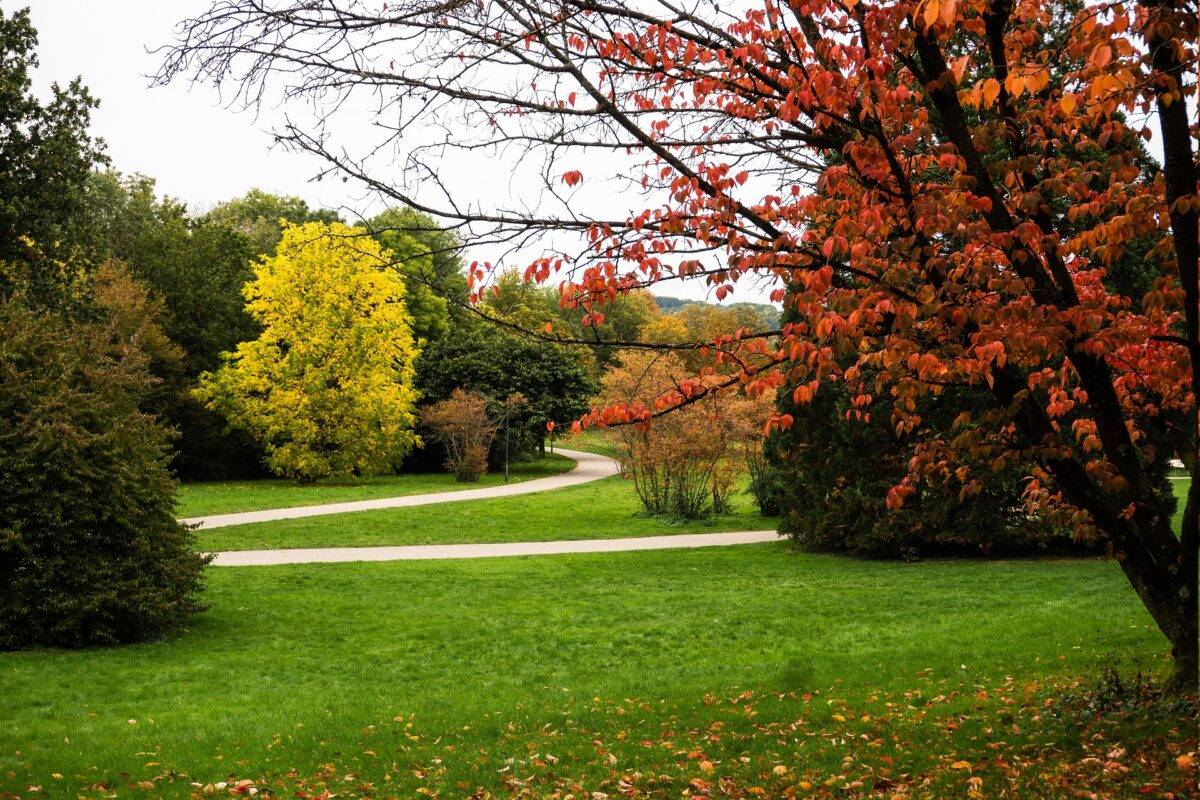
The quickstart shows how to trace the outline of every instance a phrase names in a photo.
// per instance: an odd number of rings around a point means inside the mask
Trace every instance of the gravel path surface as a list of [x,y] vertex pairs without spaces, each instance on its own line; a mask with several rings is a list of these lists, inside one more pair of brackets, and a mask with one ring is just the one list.
[[611,552],[709,547],[778,541],[778,532],[772,531],[751,531],[565,541],[435,545],[292,549],[223,552],[215,554],[213,565],[218,566],[246,566],[343,562],[481,558]]

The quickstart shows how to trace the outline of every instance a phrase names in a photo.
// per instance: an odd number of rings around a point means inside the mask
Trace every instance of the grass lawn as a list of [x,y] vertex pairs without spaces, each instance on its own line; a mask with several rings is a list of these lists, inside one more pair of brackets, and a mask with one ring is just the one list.
[[[179,517],[187,517],[370,499],[477,488],[503,484],[503,472],[488,473],[476,484],[457,483],[452,475],[445,473],[422,473],[379,476],[337,483],[301,486],[290,480],[268,479],[185,483],[180,486],[177,511]],[[543,459],[534,459],[510,465],[510,483],[560,474],[574,468],[574,461],[559,455],[549,455]]]
[[197,784],[228,797],[218,781],[248,780],[280,797],[610,797],[991,797],[1138,796],[1186,796],[1187,751],[1196,749],[1195,721],[1167,715],[1114,725],[1063,711],[1058,686],[1112,664],[1162,671],[1165,646],[1114,563],[1099,561],[929,562],[905,565],[790,553],[782,543],[719,549],[442,562],[406,562],[218,569],[210,572],[209,610],[179,637],[161,643],[91,651],[0,653],[0,791],[24,797],[32,786],[51,796],[187,796]]
[[1177,501],[1176,506],[1176,510],[1173,519],[1173,523],[1175,531],[1180,531],[1182,526],[1183,513],[1186,502],[1186,497],[1190,484],[1190,480],[1185,479],[1181,480],[1177,479],[1171,481]]
[[556,439],[556,445],[570,449],[601,454],[611,457],[616,458],[618,454],[609,435],[605,430],[590,428],[576,433],[569,433]]
[[485,542],[562,540],[674,534],[684,532],[774,529],[777,519],[759,516],[752,497],[742,492],[734,494],[731,512],[708,520],[679,523],[636,515],[640,508],[632,483],[616,476],[587,484],[517,496],[440,505],[361,512],[197,530],[199,545],[205,551],[336,546],[407,545]]

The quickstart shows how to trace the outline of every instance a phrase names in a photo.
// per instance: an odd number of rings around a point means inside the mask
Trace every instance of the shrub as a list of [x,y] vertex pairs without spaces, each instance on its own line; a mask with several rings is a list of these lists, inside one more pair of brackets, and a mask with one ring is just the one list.
[[[897,510],[887,509],[887,492],[907,474],[907,463],[912,454],[912,439],[924,434],[922,430],[905,437],[896,435],[887,398],[875,400],[868,417],[857,418],[852,400],[840,385],[823,384],[809,404],[793,404],[788,390],[780,392],[780,411],[794,416],[791,429],[773,434],[766,445],[771,466],[761,477],[763,494],[782,503],[781,533],[789,534],[799,546],[809,550],[845,552],[865,557],[910,559],[939,555],[1015,555],[1079,547],[1064,532],[1025,512],[1020,498],[1029,464],[995,459],[963,460],[958,467],[975,480],[975,492],[964,492],[963,481],[951,474],[943,481],[929,480]],[[955,416],[974,405],[973,388],[949,390],[917,408],[926,426],[944,431]]]
[[137,407],[153,383],[146,370],[147,357],[122,335],[127,330],[120,320],[68,326],[50,315],[39,315],[12,301],[0,305],[0,648],[11,649],[36,644],[71,647],[137,641],[157,636],[177,626],[198,609],[205,558],[194,552],[194,535],[174,518],[174,483],[168,470],[169,432]]
[[[690,519],[727,511],[730,492],[748,466],[757,462],[762,440],[761,429],[771,409],[769,400],[714,393],[655,419],[648,425],[624,425],[610,429],[625,473],[630,478],[647,513]],[[602,379],[603,388],[598,401],[603,405],[653,409],[657,398],[675,388],[679,379],[690,374],[688,367],[674,354],[624,351],[618,355],[619,365],[609,370]]]
[[446,455],[445,466],[461,482],[476,482],[487,472],[488,452],[498,426],[488,414],[488,398],[480,394],[456,389],[449,398],[421,409],[421,421],[432,430],[431,438],[442,444]]

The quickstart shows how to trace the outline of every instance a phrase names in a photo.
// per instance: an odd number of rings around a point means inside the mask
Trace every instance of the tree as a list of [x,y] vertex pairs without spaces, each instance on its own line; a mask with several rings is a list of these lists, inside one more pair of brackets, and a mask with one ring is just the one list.
[[442,445],[446,455],[445,465],[455,476],[459,482],[477,482],[487,471],[489,448],[498,427],[489,412],[490,399],[481,394],[455,389],[448,399],[423,407],[420,414],[421,421],[431,430],[431,437]]
[[442,228],[428,216],[407,208],[391,208],[372,219],[367,226],[381,246],[392,252],[395,266],[404,277],[406,288],[406,302],[413,319],[413,332],[418,341],[431,342],[445,334],[450,326],[452,307],[457,317],[467,299],[466,283],[459,251],[463,246],[453,232]]
[[114,171],[95,172],[88,180],[85,193],[86,221],[81,241],[91,263],[121,262],[164,308],[160,323],[170,340],[183,351],[182,369],[166,374],[152,364],[153,372],[163,381],[153,411],[179,431],[173,467],[181,477],[213,479],[261,474],[261,450],[241,432],[228,431],[219,416],[200,405],[190,393],[200,373],[218,368],[221,354],[258,335],[258,326],[245,309],[242,288],[252,276],[253,247],[246,236],[222,222],[191,217],[183,203],[157,195],[153,179],[140,175],[124,176]]
[[[168,432],[138,407],[153,385],[140,333],[164,341],[144,312],[151,308],[133,290],[117,301],[123,279],[113,272],[102,291],[102,307],[111,310],[95,322],[66,322],[55,314],[32,311],[16,300],[0,302],[0,506],[0,650],[36,644],[73,647],[139,641],[158,636],[178,626],[202,606],[198,599],[207,558],[196,553],[193,533],[175,519],[175,486],[168,469]],[[168,346],[159,355],[170,358]]]
[[167,313],[164,322],[168,335],[186,354],[186,373],[192,376],[219,366],[221,354],[258,333],[255,324],[244,308],[241,288],[252,276],[253,249],[248,239],[230,227],[205,218],[198,221],[189,216],[185,205],[168,197],[157,197],[154,179],[139,175],[125,176],[113,171],[97,172],[88,179],[86,202],[90,259],[98,264],[115,259],[126,264],[134,276],[163,301]]
[[143,395],[143,409],[148,413],[165,416],[162,412],[178,401],[180,385],[183,379],[184,351],[165,334],[162,322],[166,313],[161,298],[153,297],[145,287],[136,281],[122,262],[107,261],[97,269],[92,280],[92,297],[95,304],[109,320],[118,341],[140,352],[145,357],[147,373],[154,384]]
[[[747,333],[753,334],[769,329],[756,307],[752,304],[721,306],[704,303],[688,303],[682,305],[674,312],[660,316],[643,329],[642,338],[647,341],[668,344],[685,344],[691,342],[711,342],[723,337],[732,337]],[[685,364],[695,373],[713,360],[704,349],[682,349],[679,354]],[[729,361],[725,367],[725,371],[737,371],[741,366],[735,361]]]
[[887,509],[887,492],[907,475],[913,440],[928,435],[924,429],[949,430],[956,416],[980,409],[979,390],[956,388],[917,402],[923,428],[899,436],[894,429],[886,398],[873,402],[870,414],[855,418],[854,397],[840,384],[824,384],[808,403],[795,403],[787,390],[779,393],[779,409],[795,420],[787,430],[775,429],[766,446],[771,466],[759,474],[762,487],[782,515],[780,530],[805,549],[842,552],[875,558],[913,558],[986,554],[1004,556],[1085,550],[1089,542],[1073,543],[1068,531],[1023,507],[1022,493],[1028,474],[1036,465],[1014,458],[1001,467],[962,457],[957,466],[977,476],[978,485],[967,493],[954,481],[928,481],[899,508]]
[[[1199,677],[1197,579],[1200,532],[1200,203],[1192,128],[1198,31],[1192,6],[1160,2],[1016,4],[1008,0],[760,1],[735,13],[707,0],[693,5],[510,1],[494,5],[436,4],[423,13],[356,8],[352,27],[334,0],[289,0],[268,10],[246,0],[227,0],[189,24],[161,77],[189,68],[215,78],[240,77],[251,94],[281,77],[290,93],[335,103],[361,91],[380,97],[381,128],[396,143],[434,117],[467,135],[431,148],[411,147],[396,181],[329,144],[328,130],[284,129],[281,138],[392,199],[473,226],[492,241],[528,241],[549,230],[579,232],[580,246],[550,245],[527,265],[526,278],[543,281],[559,275],[561,295],[593,315],[623,291],[668,280],[706,280],[720,301],[743,279],[770,280],[798,319],[781,330],[708,342],[717,361],[740,365],[724,381],[756,390],[788,385],[796,402],[809,402],[823,382],[842,383],[859,411],[888,395],[894,429],[913,437],[907,475],[889,491],[889,506],[900,507],[922,482],[950,480],[969,493],[981,490],[980,476],[963,462],[1006,465],[1016,457],[1037,464],[1024,494],[1031,508],[1104,541],[1173,650],[1175,689],[1196,689]],[[437,210],[416,200],[416,179],[438,174],[437,159],[514,142],[538,160],[548,200],[529,213],[458,202]],[[949,430],[922,427],[918,401],[963,386],[985,389],[987,406],[953,420]],[[590,213],[572,195],[606,176],[639,178],[646,195],[618,213]],[[1140,250],[1153,287],[1141,297],[1104,278],[1116,260]],[[1192,476],[1181,535],[1173,532],[1166,463],[1180,457]],[[605,409],[589,419],[637,422],[671,411]],[[675,389],[681,405],[722,387],[696,379]],[[1145,162],[1137,137],[1156,136],[1163,149],[1162,168]],[[489,275],[482,263],[469,270],[477,292]],[[1153,109],[1152,131],[1135,122]]]
[[519,455],[543,450],[547,423],[572,420],[586,411],[594,387],[584,366],[572,352],[530,339],[481,322],[465,320],[423,352],[417,366],[417,385],[425,402],[435,402],[449,398],[459,388],[486,396],[496,403],[514,394],[521,394],[527,402],[513,410],[510,421],[510,446],[514,454]]
[[68,299],[62,288],[71,282],[80,267],[77,236],[83,217],[84,184],[93,168],[104,161],[102,142],[88,134],[91,111],[98,105],[78,78],[66,86],[51,84],[49,101],[44,104],[31,92],[30,71],[37,68],[37,34],[31,23],[28,9],[6,14],[0,9],[0,265],[0,300],[11,295],[20,283],[27,302],[55,308]]
[[266,446],[268,466],[277,473],[305,481],[385,472],[417,442],[412,431],[416,394],[412,386],[416,353],[404,300],[404,284],[395,272],[380,268],[392,257],[362,230],[337,223],[309,223],[285,227],[275,254],[256,265],[254,281],[246,286],[247,309],[264,328],[260,338],[240,344],[216,372],[202,374],[196,394],[211,408],[222,412],[232,426],[249,431]]
[[337,212],[324,209],[312,209],[302,198],[272,194],[255,188],[242,197],[219,204],[203,216],[202,221],[211,223],[231,229],[245,237],[249,244],[252,257],[265,256],[274,253],[281,238],[281,223],[286,222],[295,225],[311,222],[333,223],[342,221]]

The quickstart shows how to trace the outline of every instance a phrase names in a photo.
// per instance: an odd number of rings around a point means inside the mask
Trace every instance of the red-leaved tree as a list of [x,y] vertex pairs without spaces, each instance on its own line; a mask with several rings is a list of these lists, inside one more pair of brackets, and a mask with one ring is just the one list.
[[[563,304],[582,307],[598,323],[608,300],[631,289],[674,280],[706,281],[719,299],[747,280],[769,281],[791,320],[778,331],[673,346],[708,349],[723,379],[682,381],[654,403],[598,409],[585,422],[640,423],[723,386],[757,393],[787,386],[801,403],[825,381],[845,382],[863,415],[881,394],[892,395],[896,428],[921,433],[908,476],[888,498],[899,505],[921,480],[955,481],[970,493],[977,479],[963,463],[1003,465],[1018,457],[1037,463],[1026,501],[1104,539],[1173,650],[1176,688],[1197,685],[1197,546],[1200,503],[1196,397],[1200,392],[1197,256],[1196,4],[1190,1],[1084,2],[1013,0],[748,0],[744,3],[499,0],[218,0],[207,14],[185,23],[160,77],[189,72],[203,79],[234,81],[244,99],[255,102],[280,86],[288,99],[313,99],[317,123],[283,126],[279,137],[389,197],[468,228],[478,247],[507,243],[526,257],[527,279],[560,282]],[[445,166],[480,151],[503,155],[496,164],[541,178],[540,194],[489,207],[439,178]],[[401,168],[385,172],[370,156],[378,143],[354,153],[337,144],[325,122],[369,97],[375,130],[403,153]],[[987,408],[959,417],[951,430],[923,431],[916,400],[962,384],[986,388]],[[1166,463],[1180,457],[1192,476],[1181,537],[1172,532]],[[593,207],[584,202],[587,190],[607,175],[630,183]],[[488,264],[475,264],[470,276],[478,292],[488,285]]]

